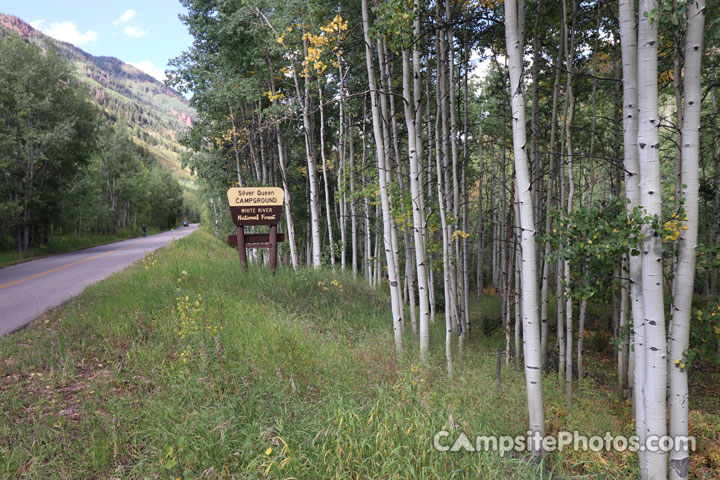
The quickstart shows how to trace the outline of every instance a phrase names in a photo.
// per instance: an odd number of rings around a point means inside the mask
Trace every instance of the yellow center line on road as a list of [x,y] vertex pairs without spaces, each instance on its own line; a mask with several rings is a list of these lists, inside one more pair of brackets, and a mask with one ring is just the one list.
[[0,284],[0,289],[1,289],[15,285],[53,273],[96,259],[100,258],[137,245],[146,242],[151,239],[145,239],[120,248],[97,255],[68,264],[58,267],[23,278],[3,284]]

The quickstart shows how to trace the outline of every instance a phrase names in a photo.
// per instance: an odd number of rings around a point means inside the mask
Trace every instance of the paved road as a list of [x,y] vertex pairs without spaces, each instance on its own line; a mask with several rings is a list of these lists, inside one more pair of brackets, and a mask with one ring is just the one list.
[[59,305],[82,292],[86,287],[126,267],[174,239],[183,237],[196,230],[198,225],[193,225],[142,238],[138,238],[42,258],[0,269],[0,337],[19,329],[48,310]]

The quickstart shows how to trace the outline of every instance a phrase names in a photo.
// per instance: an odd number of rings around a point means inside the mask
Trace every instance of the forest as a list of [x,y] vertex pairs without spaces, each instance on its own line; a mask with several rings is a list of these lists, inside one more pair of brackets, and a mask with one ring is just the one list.
[[52,47],[42,48],[7,31],[0,40],[0,208],[0,251],[15,250],[22,254],[32,247],[48,247],[66,238],[117,234],[119,229],[127,229],[139,235],[142,224],[164,229],[172,227],[192,210],[190,199],[176,177],[143,148],[132,141],[130,127],[124,123],[119,110],[101,110],[91,103],[89,93],[75,77],[70,63]]
[[[470,332],[469,298],[493,293],[503,297],[504,360],[524,365],[530,431],[545,435],[542,384],[556,378],[565,384],[568,405],[583,384],[586,325],[591,304],[611,312],[599,334],[616,353],[617,392],[631,400],[638,439],[688,436],[688,371],[699,365],[720,363],[720,306],[717,299],[720,156],[717,139],[718,2],[701,0],[581,1],[509,0],[409,1],[246,1],[182,0],[189,13],[182,17],[194,39],[193,46],[174,60],[169,83],[182,92],[193,91],[192,104],[200,117],[184,141],[193,150],[184,161],[198,176],[205,214],[218,234],[232,231],[223,198],[228,186],[277,185],[285,190],[283,262],[294,268],[325,265],[354,272],[389,293],[396,351],[403,351],[408,334],[418,338],[420,359],[428,357],[430,322],[445,322],[445,356],[449,378]],[[639,452],[641,478],[689,478],[688,441],[669,452]],[[541,444],[533,443],[533,453],[543,455]]]

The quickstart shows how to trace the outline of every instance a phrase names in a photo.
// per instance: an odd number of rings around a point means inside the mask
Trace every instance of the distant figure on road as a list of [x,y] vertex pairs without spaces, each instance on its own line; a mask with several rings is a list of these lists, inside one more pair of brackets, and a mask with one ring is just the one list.
[[142,236],[145,237],[146,237],[147,233],[146,225],[144,224],[142,224]]

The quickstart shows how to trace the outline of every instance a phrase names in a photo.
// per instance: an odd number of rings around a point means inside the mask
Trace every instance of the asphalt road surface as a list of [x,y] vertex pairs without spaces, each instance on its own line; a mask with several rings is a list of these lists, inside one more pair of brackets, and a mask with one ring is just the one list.
[[23,327],[46,311],[59,305],[82,292],[87,286],[103,279],[142,258],[148,253],[165,245],[174,239],[181,238],[196,230],[198,224],[192,224],[188,227],[180,227],[174,230],[142,238],[137,238],[47,257],[0,269],[0,337]]

